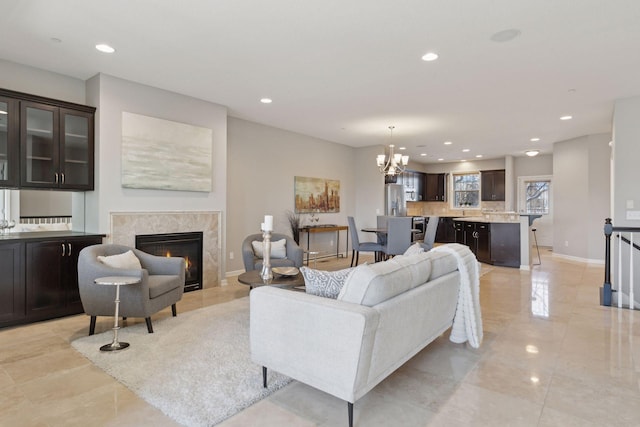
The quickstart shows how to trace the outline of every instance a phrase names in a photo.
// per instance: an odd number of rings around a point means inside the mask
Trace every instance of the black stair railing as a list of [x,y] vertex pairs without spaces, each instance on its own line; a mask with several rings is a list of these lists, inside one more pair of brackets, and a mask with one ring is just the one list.
[[[614,232],[623,233],[636,233],[640,232],[640,228],[636,227],[614,227],[610,218],[606,218],[604,227],[605,241],[605,265],[604,280],[601,297],[602,305],[611,306],[613,293],[618,291],[612,288],[611,279],[611,237]],[[640,251],[640,247],[629,239],[619,234],[615,236],[623,242],[631,246],[635,249]],[[630,301],[630,308],[634,306],[634,301]]]

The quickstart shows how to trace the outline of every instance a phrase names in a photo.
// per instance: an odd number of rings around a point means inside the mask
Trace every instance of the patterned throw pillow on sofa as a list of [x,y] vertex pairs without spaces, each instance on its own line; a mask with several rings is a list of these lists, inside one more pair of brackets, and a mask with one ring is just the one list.
[[317,270],[302,266],[300,270],[304,277],[305,283],[306,293],[319,296],[336,299],[348,276],[356,267],[335,271],[327,271]]

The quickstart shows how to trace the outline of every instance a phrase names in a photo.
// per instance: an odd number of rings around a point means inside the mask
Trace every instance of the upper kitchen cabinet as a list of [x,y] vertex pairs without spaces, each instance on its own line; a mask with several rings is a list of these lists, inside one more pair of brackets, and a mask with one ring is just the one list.
[[73,190],[93,190],[93,154],[94,146],[93,131],[94,119],[93,112],[80,111],[43,104],[23,101],[21,105],[21,187],[48,188],[55,188]]
[[[7,90],[0,89],[0,101],[13,105],[15,121],[9,124],[6,136],[7,147],[14,147],[13,157],[6,162],[10,174],[15,173],[14,182],[0,180],[0,186],[6,187],[17,186],[23,188],[35,188],[69,190],[94,190],[94,122],[95,108]],[[4,133],[0,139],[0,152],[3,152]]]
[[446,201],[446,173],[431,174],[427,173],[425,176],[425,196],[424,200],[429,201]]
[[488,171],[481,171],[481,201],[505,201],[505,170],[492,170]]
[[18,101],[7,97],[0,96],[0,187],[4,188],[17,186],[19,181],[19,141],[18,136],[19,132],[18,117]]

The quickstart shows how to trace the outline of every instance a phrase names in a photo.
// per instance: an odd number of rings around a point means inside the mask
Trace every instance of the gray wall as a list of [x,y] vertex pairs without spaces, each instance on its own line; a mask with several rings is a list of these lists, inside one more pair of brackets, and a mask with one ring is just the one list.
[[604,243],[602,231],[604,220],[609,214],[610,149],[608,145],[610,134],[597,134],[555,143],[553,159],[554,192],[553,196],[554,210],[554,252],[565,255],[590,260],[604,261]]
[[7,89],[81,104],[85,104],[85,82],[82,80],[59,74],[31,67],[0,59],[0,87]]
[[[260,224],[266,214],[274,215],[274,232],[292,235],[286,216],[286,211],[294,211],[294,176],[301,176],[340,180],[340,212],[321,214],[319,223],[347,225],[347,215],[352,215],[355,210],[355,170],[356,156],[353,148],[338,144],[233,117],[228,117],[228,189],[227,204],[228,210],[227,233],[227,272],[244,271],[241,250],[242,242],[247,235],[260,232]],[[335,233],[312,234],[311,246],[328,254],[335,253],[337,241]],[[346,234],[343,230],[340,236],[341,253],[345,251]],[[308,214],[301,214],[303,225],[308,223]],[[306,248],[306,233],[301,236],[301,245]],[[234,258],[229,259],[232,251]]]
[[[640,180],[640,169],[637,164],[640,157],[640,96],[616,101],[614,110],[613,127],[613,172],[613,184],[612,217],[614,226],[640,227],[640,221],[626,219],[627,210],[640,211],[640,192],[637,187]],[[634,207],[630,209],[626,207],[629,200],[633,202]]]
[[[101,74],[87,80],[87,99],[98,106],[96,121],[96,191],[87,194],[87,231],[109,232],[109,212],[179,211],[184,210],[214,210],[225,211],[226,203],[226,108],[222,106],[197,99]],[[213,192],[199,192],[129,189],[122,188],[120,179],[121,173],[121,145],[122,131],[121,118],[124,111],[213,129]],[[176,155],[180,155],[179,143],[176,147]]]

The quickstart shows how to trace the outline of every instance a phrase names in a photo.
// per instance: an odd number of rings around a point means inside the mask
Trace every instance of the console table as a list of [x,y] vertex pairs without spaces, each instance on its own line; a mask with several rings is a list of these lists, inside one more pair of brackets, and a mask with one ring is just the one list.
[[348,252],[348,226],[337,225],[331,224],[319,224],[317,225],[312,225],[301,227],[299,231],[307,233],[307,238],[306,261],[309,266],[310,241],[310,236],[312,233],[316,233],[335,232],[337,237],[336,238],[336,258],[340,258],[340,247],[339,243],[340,235],[340,231],[347,231],[346,242],[346,252]]

